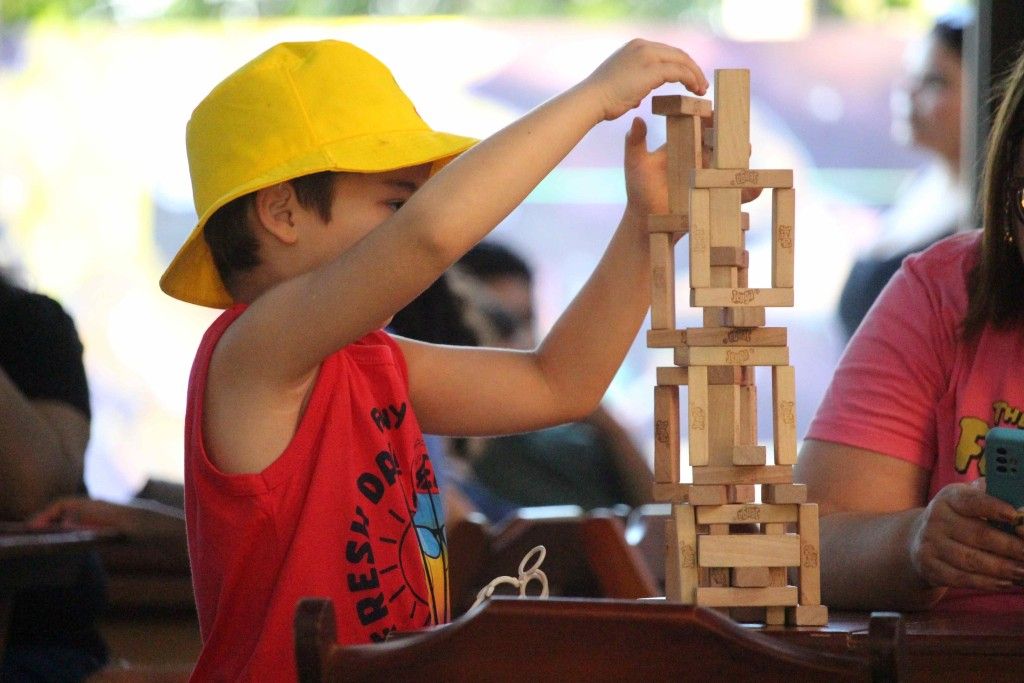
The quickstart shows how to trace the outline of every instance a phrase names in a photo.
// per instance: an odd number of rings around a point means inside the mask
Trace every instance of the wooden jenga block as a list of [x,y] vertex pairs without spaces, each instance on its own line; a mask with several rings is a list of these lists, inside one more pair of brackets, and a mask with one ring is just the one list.
[[648,348],[672,348],[678,346],[686,345],[687,335],[686,330],[674,329],[652,329],[647,331],[646,336],[646,343]]
[[663,482],[654,482],[654,501],[660,503],[689,503],[689,498],[690,484]]
[[770,576],[768,567],[735,567],[730,570],[731,579],[730,584],[735,587],[768,587],[770,584]]
[[741,69],[715,70],[714,81],[714,103],[713,124],[715,131],[715,143],[711,166],[718,169],[748,169],[750,152],[749,123],[750,91],[749,70]]
[[779,606],[795,606],[797,602],[797,588],[792,586],[782,587],[748,588],[733,588],[701,587],[696,590],[696,604],[710,607]]
[[733,465],[742,466],[762,466],[766,464],[766,448],[762,446],[752,445],[735,445],[732,450],[732,456],[731,460]]
[[688,418],[689,464],[694,467],[699,467],[707,464],[709,455],[708,435],[709,431],[709,402],[707,368],[691,367],[688,371]]
[[671,367],[658,367],[656,370],[656,376],[657,384],[666,386],[671,385],[680,386],[684,386],[688,384],[688,368],[673,366]]
[[801,561],[801,540],[798,534],[769,535],[765,534],[737,534],[735,535],[707,535],[698,538],[698,564],[702,567],[780,567],[799,566]]
[[[712,248],[733,249],[743,249],[743,234],[739,228],[740,218],[739,210],[740,190],[710,190],[709,195],[710,217],[710,242]],[[711,266],[710,271],[710,288],[738,288],[740,268],[733,266]],[[704,327],[715,327],[724,325],[724,308],[708,306],[703,308]]]
[[655,481],[659,483],[676,483],[680,481],[681,468],[680,464],[679,391],[677,386],[659,386],[654,387],[655,437],[654,468]]
[[739,443],[743,445],[757,445],[757,386],[752,384],[741,386],[739,399],[740,407],[740,438]]
[[711,233],[710,195],[708,190],[690,190],[689,225],[690,287],[711,287],[711,267],[710,263]]
[[781,607],[769,606],[765,608],[765,625],[784,625],[786,622],[787,609],[793,609],[789,607]]
[[[734,327],[761,327],[765,326],[765,309],[762,307],[758,308],[742,307],[744,308],[729,308],[721,309],[720,321],[718,324]],[[710,326],[705,318],[705,326]]]
[[728,365],[745,366],[788,366],[789,360],[789,352],[788,347],[696,347],[688,346],[674,348],[674,364],[681,366],[687,366],[691,368],[698,366],[724,366]]
[[723,485],[715,485],[713,486],[691,486],[689,493],[689,504],[696,506],[718,506],[728,504],[728,487]]
[[710,385],[721,385],[730,384],[742,386],[753,385],[755,380],[754,366],[709,366],[708,371],[708,380]]
[[800,543],[799,586],[800,604],[807,605],[820,604],[820,564],[819,517],[817,504],[811,503],[800,504],[797,527]]
[[744,248],[742,230],[741,205],[742,193],[741,189],[717,188],[708,190],[710,216],[711,246],[739,248]]
[[740,170],[711,168],[706,169],[694,168],[689,179],[690,186],[701,189],[738,188],[793,188],[793,171],[789,169],[744,169]]
[[666,596],[668,600],[688,604],[694,604],[698,582],[698,570],[696,553],[697,543],[697,532],[693,507],[687,504],[672,505],[672,515],[668,522],[668,530],[667,537],[669,545],[667,554],[666,579]]
[[750,214],[747,212],[741,212],[741,230],[746,231],[750,230]]
[[[783,567],[769,567],[769,585],[776,587],[786,586],[788,582],[787,579],[787,569]],[[767,624],[777,625],[785,623],[786,618],[785,609],[778,607],[769,607],[766,609],[765,620]],[[785,533],[785,525],[781,523],[773,523],[764,523],[761,528],[765,534],[769,536],[780,536]]]
[[665,522],[665,586],[666,599],[680,601],[681,596],[680,575],[680,567],[681,561],[676,528],[676,522],[673,516],[669,515]]
[[690,294],[690,305],[696,307],[714,306],[723,307],[792,307],[794,300],[794,290],[790,288],[742,288],[738,287],[712,287],[692,288]]
[[711,100],[689,96],[673,95],[659,95],[652,97],[652,113],[671,117],[676,116],[695,116],[703,118],[711,117],[713,112]]
[[736,273],[737,273],[736,280],[736,287],[739,289],[749,289],[749,268],[743,267],[738,267]]
[[702,150],[701,141],[701,125],[698,116],[679,115],[669,117],[666,121],[667,131],[666,142],[667,156],[667,179],[670,213],[679,214],[689,214],[689,182],[692,171],[700,167]]
[[[732,465],[732,449],[738,443],[739,431],[739,386],[733,384],[709,385],[709,454],[708,465],[714,467]],[[718,482],[727,485],[734,482]]]
[[674,250],[671,235],[662,233],[653,233],[649,235],[651,259],[651,284],[652,288],[651,311],[651,327],[655,329],[675,329],[676,325],[675,306],[675,271]]
[[734,466],[730,467],[705,467],[695,468],[693,472],[693,483],[702,485],[709,484],[785,484],[792,483],[792,466]]
[[708,526],[708,533],[705,535],[698,534],[698,567],[705,577],[701,584],[702,585],[714,587],[729,587],[730,573],[729,568],[716,566],[714,567],[705,567],[700,564],[700,548],[701,538],[712,536],[725,537],[730,533],[729,525],[721,524],[712,524]]
[[771,282],[773,288],[792,288],[794,284],[795,238],[795,190],[791,189],[775,189],[772,194],[772,269]]
[[710,252],[710,262],[712,267],[730,267],[745,268],[749,267],[749,251],[736,247],[716,246],[712,246]]
[[688,233],[688,216],[685,214],[657,214],[648,216],[648,232],[653,233],[667,233],[673,235],[673,241],[683,234]]
[[702,309],[703,327],[720,327],[730,325],[726,321],[725,315],[726,311],[733,310],[745,310],[743,309],[728,309],[720,307],[705,307]]
[[730,504],[720,506],[698,508],[696,518],[697,524],[731,524],[777,523],[781,525],[796,522],[798,518],[798,507],[794,505],[752,504]]
[[797,431],[795,401],[796,394],[795,377],[795,368],[785,363],[781,363],[772,369],[773,403],[774,460],[777,465],[788,465],[795,464],[797,459]]
[[786,624],[794,626],[826,626],[828,623],[828,608],[823,605],[798,605],[790,607],[786,607]]
[[752,484],[741,484],[737,485],[728,485],[729,495],[729,503],[734,504],[738,503],[743,504],[753,503],[756,498],[756,487]]
[[745,346],[754,347],[787,347],[787,329],[783,327],[738,328],[734,327],[703,327],[701,328],[688,328],[683,336],[682,344],[675,344],[671,346],[680,346],[685,345],[693,347]]
[[762,486],[762,500],[765,503],[778,504],[795,504],[806,503],[807,499],[807,489],[805,484],[776,484]]

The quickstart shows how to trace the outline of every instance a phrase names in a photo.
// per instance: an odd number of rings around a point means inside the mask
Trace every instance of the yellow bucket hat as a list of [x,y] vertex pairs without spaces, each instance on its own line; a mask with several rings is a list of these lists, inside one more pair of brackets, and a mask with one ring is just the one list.
[[203,234],[204,224],[216,210],[238,197],[287,180],[322,171],[381,172],[434,162],[436,168],[473,145],[476,139],[434,131],[423,121],[384,63],[349,43],[328,40],[315,42],[283,43],[271,48],[226,78],[195,109],[186,129],[186,145],[198,223],[161,277],[160,288],[172,297],[195,304],[219,308],[229,307],[233,302],[218,273]]

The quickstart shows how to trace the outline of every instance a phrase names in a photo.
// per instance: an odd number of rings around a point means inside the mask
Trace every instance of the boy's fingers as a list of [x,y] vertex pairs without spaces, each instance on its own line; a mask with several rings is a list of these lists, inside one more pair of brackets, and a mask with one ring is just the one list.
[[707,87],[702,75],[698,70],[696,71],[685,64],[674,62],[663,62],[659,74],[661,79],[665,82],[678,82],[692,92],[699,95],[705,93]]
[[645,121],[639,117],[635,117],[633,120],[625,138],[625,155],[627,164],[633,160],[638,156],[647,152],[646,137],[647,129]]
[[656,44],[660,53],[660,57],[663,61],[673,63],[681,67],[691,75],[694,87],[704,92],[710,86],[702,70],[689,54],[678,48],[664,44]]

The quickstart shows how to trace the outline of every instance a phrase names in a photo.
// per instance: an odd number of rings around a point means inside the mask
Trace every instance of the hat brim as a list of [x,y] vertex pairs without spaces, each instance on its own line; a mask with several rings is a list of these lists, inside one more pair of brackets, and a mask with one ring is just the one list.
[[287,180],[324,171],[367,173],[384,172],[432,163],[431,175],[476,143],[477,139],[429,130],[412,130],[362,136],[324,144],[315,151],[268,170],[215,201],[204,213],[161,277],[159,286],[166,294],[186,302],[214,308],[228,308],[235,302],[219,276],[203,232],[205,224],[216,211],[234,199]]

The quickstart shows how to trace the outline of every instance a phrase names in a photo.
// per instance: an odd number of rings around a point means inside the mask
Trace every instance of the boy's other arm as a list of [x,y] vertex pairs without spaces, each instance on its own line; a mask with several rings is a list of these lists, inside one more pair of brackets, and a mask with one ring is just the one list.
[[989,527],[987,519],[1013,519],[1013,508],[987,495],[978,487],[965,484],[948,484],[926,505],[929,473],[922,468],[894,457],[827,441],[806,440],[795,468],[795,479],[808,485],[809,500],[820,504],[822,602],[838,609],[924,609],[938,601],[950,585],[988,590],[1006,590],[1019,575],[1024,558],[1024,540]]
[[664,150],[647,153],[644,124],[637,119],[626,139],[627,208],[620,224],[594,272],[536,350],[528,352],[452,349],[403,341],[410,371],[410,395],[424,431],[446,434],[498,434],[530,430],[587,417],[596,408],[637,333],[649,305],[650,281],[646,215],[667,210],[667,191],[664,186]]

